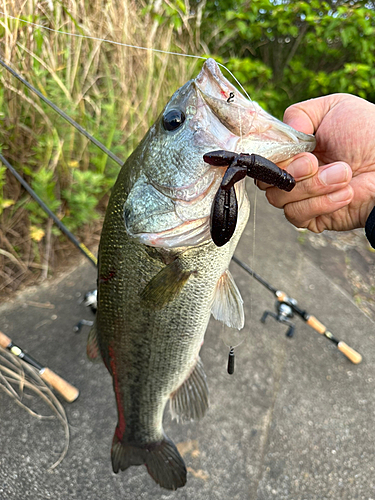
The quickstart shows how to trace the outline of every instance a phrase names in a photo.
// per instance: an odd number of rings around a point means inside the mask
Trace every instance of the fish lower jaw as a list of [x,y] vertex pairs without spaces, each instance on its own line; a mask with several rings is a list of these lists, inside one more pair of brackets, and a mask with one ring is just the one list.
[[185,222],[177,227],[158,233],[139,233],[132,236],[135,238],[142,244],[149,246],[158,248],[173,249],[183,247],[197,246],[210,240],[210,230],[209,217]]
[[209,189],[215,178],[216,173],[215,169],[209,168],[205,174],[200,177],[197,181],[190,185],[186,186],[182,186],[177,188],[165,186],[163,186],[154,182],[151,182],[152,186],[158,191],[169,198],[185,202],[190,202],[197,199],[202,196]]

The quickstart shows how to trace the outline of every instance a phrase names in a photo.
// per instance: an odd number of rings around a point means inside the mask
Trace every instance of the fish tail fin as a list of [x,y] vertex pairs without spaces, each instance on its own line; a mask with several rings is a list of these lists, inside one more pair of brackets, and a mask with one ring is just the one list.
[[150,443],[144,446],[139,446],[126,442],[121,442],[115,434],[112,445],[111,455],[113,471],[117,474],[119,470],[124,470],[133,465],[146,465],[148,472],[155,481],[162,487],[170,490],[174,490],[185,485],[187,472],[184,462],[174,443],[165,435],[163,440],[156,443]]

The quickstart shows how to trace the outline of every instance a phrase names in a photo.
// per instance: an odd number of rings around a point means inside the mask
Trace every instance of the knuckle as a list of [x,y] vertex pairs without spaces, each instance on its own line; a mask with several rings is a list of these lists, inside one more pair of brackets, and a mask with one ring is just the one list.
[[291,203],[284,206],[284,213],[287,220],[295,226],[299,228],[303,228],[307,227],[308,222],[309,221],[304,218],[301,217],[301,212],[297,207],[298,204],[294,203]]
[[314,194],[318,179],[317,181],[316,177],[318,176],[314,176],[313,178],[309,178],[301,181],[298,183],[300,192],[301,194],[300,198],[305,198]]
[[311,220],[307,226],[307,229],[312,232],[316,234],[319,234],[323,232],[325,228],[324,227],[320,227],[318,223],[319,222],[319,218],[315,218]]

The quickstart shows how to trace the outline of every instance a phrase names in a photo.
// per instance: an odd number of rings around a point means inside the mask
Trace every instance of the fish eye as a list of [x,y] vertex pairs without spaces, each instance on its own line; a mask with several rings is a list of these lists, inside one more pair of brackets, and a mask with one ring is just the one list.
[[169,111],[163,116],[163,125],[166,130],[171,131],[178,129],[183,123],[185,120],[185,115],[181,110],[177,109],[173,109]]

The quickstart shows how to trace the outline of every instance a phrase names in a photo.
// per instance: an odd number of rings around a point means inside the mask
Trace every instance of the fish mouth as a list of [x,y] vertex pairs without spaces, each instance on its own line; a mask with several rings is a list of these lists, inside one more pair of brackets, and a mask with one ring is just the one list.
[[316,144],[315,137],[298,131],[274,117],[264,110],[255,102],[244,97],[223,75],[217,63],[212,59],[207,59],[201,71],[195,80],[195,84],[202,98],[217,118],[236,138],[231,149],[227,147],[222,149],[230,149],[238,153],[258,154],[276,163],[287,159],[300,152],[313,151]]
[[255,118],[257,111],[252,101],[245,98],[223,75],[216,61],[210,58],[206,60],[201,71],[195,80],[195,84],[204,101],[209,107],[220,121],[229,131],[238,136],[249,134]]

